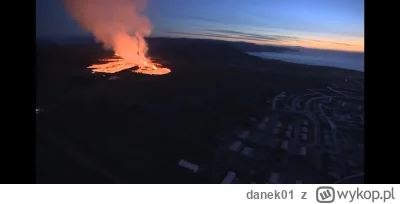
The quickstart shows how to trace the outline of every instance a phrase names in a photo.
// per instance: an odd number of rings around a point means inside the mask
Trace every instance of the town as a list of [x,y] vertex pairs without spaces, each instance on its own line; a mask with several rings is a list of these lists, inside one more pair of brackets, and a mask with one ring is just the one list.
[[[269,184],[334,183],[344,178],[364,173],[364,87],[358,80],[354,80],[353,86],[330,84],[318,89],[309,89],[299,93],[292,93],[282,92],[278,93],[272,98],[266,99],[264,114],[248,117],[248,126],[224,137],[217,149],[214,161],[206,167],[201,167],[191,161],[183,159],[178,163],[181,167],[189,169],[207,179],[211,183],[262,183]],[[345,79],[346,84],[350,84],[350,79]]]

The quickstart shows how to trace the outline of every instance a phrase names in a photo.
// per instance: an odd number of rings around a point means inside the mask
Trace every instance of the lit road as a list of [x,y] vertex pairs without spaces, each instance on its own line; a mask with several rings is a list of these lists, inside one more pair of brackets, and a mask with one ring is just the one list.
[[281,100],[279,99],[283,96],[285,96],[285,92],[281,92],[281,93],[274,97],[273,101],[272,102],[272,109],[276,109],[276,104],[278,100]]
[[343,93],[328,86],[327,88],[332,91],[341,95],[342,95],[347,98],[351,98],[349,96]]
[[304,110],[306,111],[310,110],[310,106],[312,102],[313,101],[319,99],[323,99],[331,96],[324,96],[322,97],[317,97],[309,99],[306,103],[305,106]]
[[313,101],[318,99],[322,99],[326,98],[325,96],[323,97],[317,97],[309,99],[306,103],[305,106],[304,110],[299,113],[303,113],[306,117],[310,118],[309,119],[312,123],[314,127],[314,139],[312,144],[311,145],[313,146],[317,144],[318,140],[318,138],[320,130],[320,124],[318,120],[315,116],[310,109],[310,106]]
[[319,104],[318,107],[321,112],[324,118],[325,117],[327,119],[330,125],[331,129],[331,134],[333,139],[334,145],[335,148],[337,152],[340,152],[338,148],[337,134],[337,130],[336,126],[331,119],[327,116],[322,108],[322,104]]

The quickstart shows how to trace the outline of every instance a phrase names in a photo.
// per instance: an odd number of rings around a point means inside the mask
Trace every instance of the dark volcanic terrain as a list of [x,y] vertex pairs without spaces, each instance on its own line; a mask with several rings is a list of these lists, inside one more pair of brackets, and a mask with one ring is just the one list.
[[[100,44],[84,44],[59,45],[55,44],[37,45],[37,79],[36,106],[41,110],[36,115],[36,174],[37,183],[220,183],[214,179],[220,176],[207,173],[197,176],[176,164],[181,159],[189,160],[207,169],[217,169],[214,161],[221,143],[227,136],[245,127],[249,127],[248,117],[259,118],[272,111],[271,106],[265,103],[281,92],[303,92],[308,89],[319,89],[331,84],[339,86],[348,84],[347,79],[358,79],[357,83],[363,83],[364,74],[356,71],[334,68],[296,64],[272,60],[267,60],[248,55],[238,47],[231,44],[214,41],[174,39],[149,39],[150,56],[171,70],[170,74],[158,76],[145,75],[133,73],[128,70],[115,74],[119,76],[119,80],[108,80],[111,74],[92,73],[86,67],[96,62],[101,57],[112,56],[113,52],[103,50]],[[315,182],[330,182],[327,178]]]

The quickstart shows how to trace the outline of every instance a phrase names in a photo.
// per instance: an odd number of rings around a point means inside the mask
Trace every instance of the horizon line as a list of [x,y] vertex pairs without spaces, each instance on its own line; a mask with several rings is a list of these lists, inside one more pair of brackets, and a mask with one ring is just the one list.
[[[311,47],[297,46],[284,45],[269,43],[262,43],[248,42],[244,40],[240,41],[226,40],[210,38],[202,38],[190,37],[168,36],[148,36],[143,38],[163,38],[184,39],[205,40],[223,41],[228,42],[238,42],[252,44],[260,46],[272,46],[286,48],[299,49],[297,48],[304,49],[318,50],[331,51],[335,51],[351,53],[360,53],[364,54],[366,50],[342,50],[338,49],[320,48]],[[88,35],[77,35],[53,37],[47,36],[37,36],[36,35],[35,40],[48,40],[52,41],[63,40],[74,38],[91,38],[95,41],[96,41],[95,36],[94,36],[90,34]],[[98,42],[96,43],[100,43],[102,42]]]

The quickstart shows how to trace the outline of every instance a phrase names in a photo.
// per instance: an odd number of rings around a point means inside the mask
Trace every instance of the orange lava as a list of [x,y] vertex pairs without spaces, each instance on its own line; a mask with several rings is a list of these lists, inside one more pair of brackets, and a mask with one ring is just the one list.
[[[134,63],[121,58],[111,58],[107,59],[102,59],[98,60],[102,63],[96,64],[94,64],[88,67],[88,68],[93,70],[94,72],[107,73],[114,73],[119,72],[123,70],[132,68],[137,66],[138,68],[134,70],[132,70],[132,72],[152,75],[162,75],[170,73],[171,71],[170,69],[162,67],[162,65],[154,62],[152,60],[148,59],[143,60],[139,63]],[[115,56],[119,56],[118,53],[115,53]]]
[[167,68],[159,67],[155,69],[153,68],[146,68],[140,67],[139,69],[135,70],[133,70],[133,72],[138,73],[153,75],[162,75],[167,74],[171,72],[171,70]]

